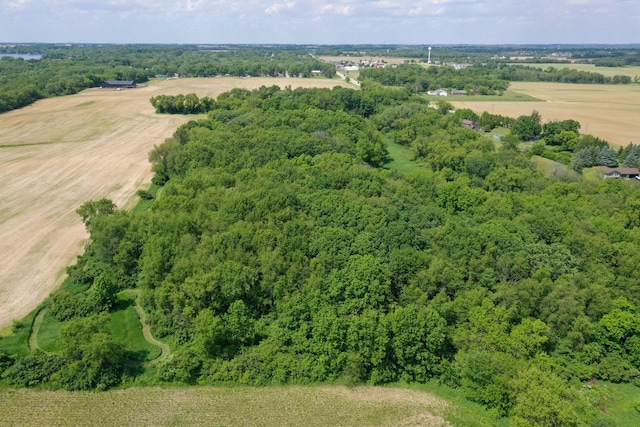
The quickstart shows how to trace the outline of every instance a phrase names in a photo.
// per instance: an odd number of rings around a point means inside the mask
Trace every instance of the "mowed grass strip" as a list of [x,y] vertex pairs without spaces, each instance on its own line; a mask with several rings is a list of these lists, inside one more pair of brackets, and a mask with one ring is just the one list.
[[449,406],[445,401],[419,390],[374,387],[312,386],[255,387],[132,388],[101,393],[88,392],[38,391],[25,389],[15,390],[0,390],[0,419],[3,426],[123,426],[127,425],[144,426],[393,426],[451,426],[444,418]]

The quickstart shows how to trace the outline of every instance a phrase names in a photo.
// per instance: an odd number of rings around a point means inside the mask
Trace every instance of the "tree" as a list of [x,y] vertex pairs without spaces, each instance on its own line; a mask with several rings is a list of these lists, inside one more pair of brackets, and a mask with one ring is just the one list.
[[581,171],[582,169],[587,168],[594,166],[595,162],[594,156],[592,150],[588,148],[584,148],[576,152],[571,162],[572,168],[577,171]]
[[511,126],[512,134],[516,135],[521,141],[528,141],[536,139],[540,136],[542,131],[541,118],[538,112],[533,111],[531,115],[523,115],[518,117]]
[[62,355],[69,363],[52,377],[53,381],[58,383],[68,390],[85,390],[92,389],[103,390],[117,385],[121,382],[126,356],[125,347],[113,339],[108,329],[109,317],[107,313],[91,316],[91,317],[74,320],[64,326],[61,331],[62,349]]
[[92,222],[96,216],[111,215],[116,211],[117,206],[109,199],[104,198],[99,200],[86,202],[76,211],[81,217],[88,231],[91,231]]
[[512,382],[516,395],[515,404],[511,412],[512,416],[511,424],[517,427],[576,426],[586,425],[581,420],[575,407],[579,405],[579,396],[572,387],[552,372],[534,366],[523,372]]
[[603,147],[599,150],[597,161],[598,165],[609,167],[618,167],[618,156],[617,152],[613,149],[609,147]]

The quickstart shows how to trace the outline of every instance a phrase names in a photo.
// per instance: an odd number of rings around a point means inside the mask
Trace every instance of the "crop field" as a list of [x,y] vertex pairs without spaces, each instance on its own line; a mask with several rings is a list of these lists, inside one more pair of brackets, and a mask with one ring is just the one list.
[[515,82],[510,85],[510,91],[524,94],[546,101],[533,103],[521,102],[482,101],[482,97],[447,98],[457,108],[469,108],[479,114],[485,111],[496,114],[513,117],[530,114],[534,109],[541,114],[543,123],[548,121],[572,119],[579,121],[581,125],[581,133],[591,134],[604,139],[615,146],[623,146],[632,142],[636,144],[640,143],[640,133],[638,129],[637,121],[640,116],[640,85],[592,85],[545,83]]
[[120,207],[129,207],[137,202],[136,191],[149,185],[152,176],[148,159],[149,151],[173,134],[176,127],[194,117],[156,114],[148,99],[163,94],[195,93],[199,96],[215,96],[236,87],[251,89],[264,85],[330,87],[347,84],[336,79],[211,78],[207,79],[172,79],[155,81],[133,90],[90,89],[75,95],[42,100],[22,109],[0,115],[0,254],[0,330],[32,311],[63,281],[66,267],[82,252],[87,235],[80,218],[74,211],[85,201],[108,197]]
[[445,419],[449,404],[423,391],[396,388],[325,386],[313,387],[289,386],[256,388],[240,387],[221,388],[211,387],[169,388],[131,388],[100,393],[88,392],[37,391],[25,389],[15,390],[0,390],[0,417],[2,426],[70,426],[74,425],[93,426],[120,426],[125,425],[148,426],[191,426],[196,425],[219,426],[320,426],[336,425],[347,426],[450,426]]

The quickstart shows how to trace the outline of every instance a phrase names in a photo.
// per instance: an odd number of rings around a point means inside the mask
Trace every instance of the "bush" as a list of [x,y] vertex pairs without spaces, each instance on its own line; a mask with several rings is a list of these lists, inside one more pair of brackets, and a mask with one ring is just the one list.
[[146,190],[139,190],[138,189],[137,194],[142,200],[149,200],[153,199],[153,195],[148,191]]

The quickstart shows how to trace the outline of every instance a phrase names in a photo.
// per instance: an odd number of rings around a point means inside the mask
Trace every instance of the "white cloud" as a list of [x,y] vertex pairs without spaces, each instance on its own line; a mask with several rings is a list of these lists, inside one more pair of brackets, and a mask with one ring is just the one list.
[[400,7],[398,3],[386,0],[380,0],[382,1],[377,1],[373,2],[372,7],[378,9],[392,9]]
[[345,16],[349,16],[355,11],[355,7],[351,5],[347,4],[326,4],[320,8],[320,14],[327,14]]
[[275,3],[270,6],[266,9],[265,8],[265,13],[269,15],[274,15],[280,13],[280,12],[293,9],[296,5],[296,1],[289,1],[291,2],[279,3]]
[[3,7],[3,9],[6,9],[10,11],[19,11],[25,9],[31,1],[32,0],[6,0],[8,1],[3,1],[0,3]]

